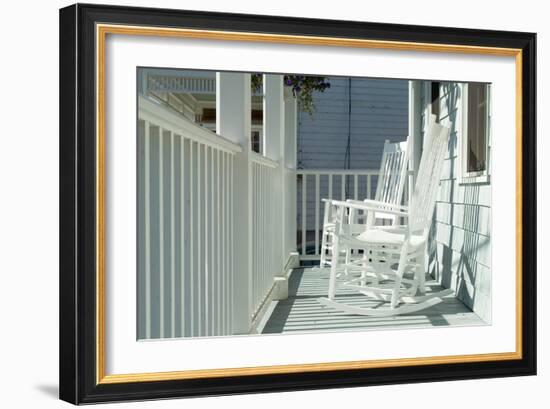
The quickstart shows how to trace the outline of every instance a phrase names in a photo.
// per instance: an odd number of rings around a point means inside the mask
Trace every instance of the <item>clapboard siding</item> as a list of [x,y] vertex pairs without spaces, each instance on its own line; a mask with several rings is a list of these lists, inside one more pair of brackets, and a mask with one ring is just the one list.
[[375,169],[379,167],[384,141],[388,139],[395,142],[405,140],[408,132],[408,81],[355,78],[351,78],[351,105],[349,79],[340,77],[330,77],[331,87],[324,92],[314,94],[315,111],[312,116],[306,112],[300,112],[298,130],[298,167],[306,169],[334,168],[339,169],[345,168],[345,161],[348,131],[351,135],[350,150],[351,154],[350,167],[354,169]]
[[[440,93],[440,122],[451,128],[449,147],[442,174],[432,226],[430,251],[430,272],[445,287],[454,289],[460,299],[485,321],[490,323],[491,317],[491,186],[487,184],[461,184],[459,172],[460,149],[459,142],[462,135],[462,85],[455,83],[442,83]],[[423,117],[422,126],[423,133],[427,126],[425,119],[428,108],[430,86],[423,86],[421,96]]]
[[[379,169],[385,139],[395,142],[406,140],[408,132],[408,80],[391,80],[356,78],[351,78],[351,94],[349,78],[339,77],[332,77],[328,80],[332,86],[323,93],[314,93],[313,99],[315,107],[314,113],[300,112],[298,127],[298,169],[347,169],[346,155],[348,131],[350,135],[350,159],[349,164],[351,169]],[[314,177],[308,177],[307,230],[314,229],[314,216],[316,204],[314,200],[315,184]],[[366,178],[361,178],[358,184],[358,199],[367,197]],[[322,198],[328,196],[328,177],[320,178],[320,190]],[[299,179],[297,213],[298,225],[301,226],[301,184]],[[341,182],[339,178],[334,178],[333,183],[334,197],[340,198]],[[354,191],[353,178],[348,181],[348,197],[352,196]],[[373,177],[372,184],[372,195],[377,184]],[[323,216],[321,207],[321,221]]]

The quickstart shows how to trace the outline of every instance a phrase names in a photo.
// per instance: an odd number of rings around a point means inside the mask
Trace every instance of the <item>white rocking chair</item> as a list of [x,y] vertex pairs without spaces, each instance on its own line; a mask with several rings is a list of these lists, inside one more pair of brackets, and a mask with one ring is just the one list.
[[[332,262],[329,283],[328,297],[318,299],[322,304],[348,313],[372,316],[389,316],[416,312],[442,302],[442,298],[453,293],[451,289],[424,295],[425,277],[425,252],[438,188],[450,132],[448,128],[432,122],[427,133],[427,139],[422,156],[410,206],[391,205],[383,202],[354,203],[333,200],[332,205],[337,206],[333,239],[333,254],[339,254],[343,251],[362,250],[363,254],[362,263],[354,262],[354,268],[363,270],[360,276],[337,284],[337,271],[340,266],[341,257],[334,257]],[[387,229],[372,227],[355,236],[349,228],[349,213],[352,209],[367,212],[383,212],[399,218],[407,218],[409,223],[399,228]],[[337,285],[343,288],[353,289],[375,301],[380,301],[382,305],[375,308],[360,307],[347,304],[335,298]]]
[[[374,201],[387,203],[391,205],[400,205],[407,176],[409,152],[407,148],[408,141],[393,143],[386,139],[384,145],[380,169],[376,187]],[[330,267],[334,256],[333,247],[333,240],[337,206],[333,205],[333,199],[322,199],[325,203],[321,248],[320,267]],[[381,224],[387,227],[396,225],[396,215],[380,212],[362,212],[351,209],[349,213],[349,228],[353,234],[361,234],[366,228]],[[345,258],[345,262],[348,266],[352,258],[352,253],[350,249],[339,256]],[[347,200],[352,203],[357,201]],[[366,199],[365,203],[371,202]]]

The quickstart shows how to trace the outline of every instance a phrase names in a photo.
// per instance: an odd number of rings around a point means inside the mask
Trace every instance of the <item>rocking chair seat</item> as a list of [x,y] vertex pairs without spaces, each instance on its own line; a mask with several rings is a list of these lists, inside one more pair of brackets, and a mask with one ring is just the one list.
[[[365,231],[357,236],[352,236],[345,239],[350,247],[358,246],[358,248],[363,248],[368,242],[368,245],[376,245],[401,246],[405,239],[405,228],[394,228],[392,229],[369,229]],[[422,235],[412,235],[410,239],[409,246],[410,250],[415,250],[424,244],[424,240]]]

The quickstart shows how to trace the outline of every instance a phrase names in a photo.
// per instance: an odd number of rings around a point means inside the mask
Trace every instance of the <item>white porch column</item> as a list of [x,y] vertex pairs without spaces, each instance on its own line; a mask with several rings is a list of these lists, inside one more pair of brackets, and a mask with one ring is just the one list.
[[297,130],[298,122],[297,101],[290,88],[285,87],[284,100],[284,164],[283,168],[284,178],[284,209],[285,213],[284,224],[284,243],[283,250],[286,257],[291,253],[297,251],[296,234],[297,230],[296,219],[296,193],[297,189],[296,182],[297,152]]
[[264,74],[263,78],[264,94],[264,106],[263,113],[264,133],[263,137],[264,155],[274,161],[278,161],[282,158],[284,150],[284,140],[283,136],[284,128],[284,106],[283,75]]
[[233,267],[234,271],[233,290],[233,334],[244,334],[249,332],[251,325],[252,297],[252,225],[251,221],[252,209],[252,179],[250,155],[251,115],[251,95],[250,74],[232,73],[216,73],[216,127],[217,133],[242,146],[244,152],[236,154],[234,165],[233,182],[234,189],[233,196],[234,200],[233,207],[234,244]]
[[283,204],[285,191],[284,187],[285,183],[283,170],[284,166],[285,141],[284,136],[284,93],[283,76],[274,74],[264,74],[263,78],[264,96],[263,118],[264,128],[263,143],[264,149],[264,155],[273,160],[278,162],[277,170],[279,183],[273,187],[276,193],[275,197],[279,199],[274,207],[278,210],[277,220],[281,221],[277,224],[278,228],[276,232],[272,232],[277,238],[280,244],[276,253],[281,265],[280,271],[276,272],[277,276],[283,274],[283,268],[286,261],[283,253],[284,245],[284,229],[285,213]]
[[287,125],[285,97],[283,81],[283,75],[266,74],[263,78],[264,90],[264,132],[263,143],[265,156],[278,162],[277,175],[278,183],[272,188],[276,191],[277,203],[275,207],[278,211],[277,218],[277,231],[273,232],[279,245],[277,251],[277,257],[280,266],[275,273],[275,280],[276,288],[274,299],[279,300],[288,298],[288,279],[285,268],[289,256],[287,250],[288,216],[287,202],[289,198],[289,194],[288,173],[286,169],[287,155],[286,139]]

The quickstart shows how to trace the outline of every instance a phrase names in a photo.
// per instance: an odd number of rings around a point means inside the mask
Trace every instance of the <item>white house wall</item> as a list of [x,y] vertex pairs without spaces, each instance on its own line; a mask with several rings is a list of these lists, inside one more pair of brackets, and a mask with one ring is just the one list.
[[[438,195],[431,235],[432,239],[430,249],[430,271],[445,287],[454,289],[460,299],[485,321],[490,323],[491,317],[491,248],[490,244],[491,228],[491,184],[459,184],[459,173],[460,148],[459,143],[462,131],[462,102],[461,95],[462,85],[454,83],[442,83],[440,93],[440,122],[444,125],[452,127],[448,153],[445,163]],[[429,108],[428,87],[422,87],[424,91],[421,100],[424,106],[424,117]],[[424,119],[422,124],[423,130],[427,127]]]

